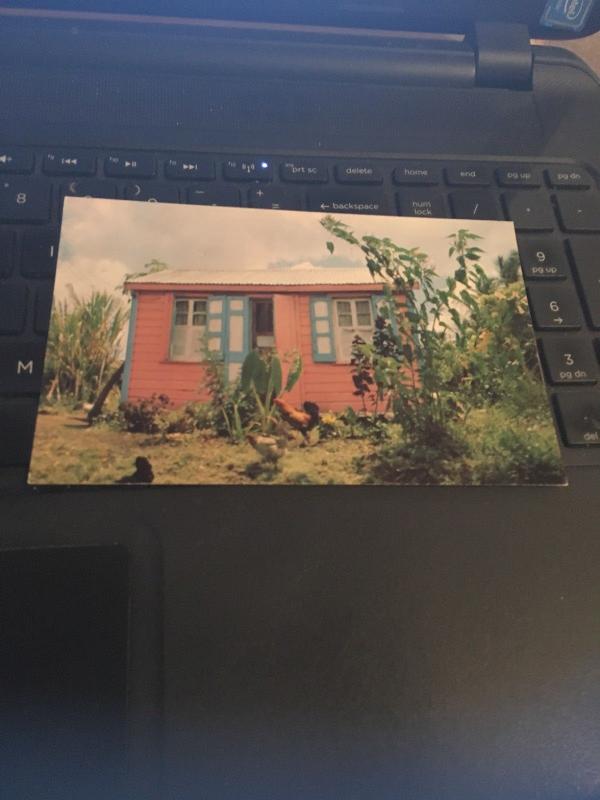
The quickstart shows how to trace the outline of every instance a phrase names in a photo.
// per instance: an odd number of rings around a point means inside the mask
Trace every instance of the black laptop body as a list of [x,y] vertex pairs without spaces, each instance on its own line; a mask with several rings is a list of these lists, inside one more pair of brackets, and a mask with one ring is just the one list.
[[[533,46],[529,38],[576,38],[600,28],[599,5],[591,2],[419,3],[182,3],[4,3],[0,13],[0,177],[48,199],[41,218],[0,219],[0,351],[0,536],[2,688],[0,753],[9,798],[83,797],[326,800],[467,800],[590,800],[600,792],[600,451],[593,414],[600,413],[597,373],[600,332],[600,82],[591,68],[559,46]],[[232,156],[272,160],[282,193],[299,189],[281,179],[281,164],[318,162],[328,175],[327,191],[351,192],[335,179],[337,163],[378,166],[389,214],[399,211],[394,169],[427,164],[432,184],[407,188],[437,196],[451,216],[453,192],[484,191],[502,220],[513,216],[522,253],[553,247],[561,264],[560,275],[525,273],[532,303],[555,290],[570,303],[571,324],[535,331],[538,338],[565,336],[593,360],[588,384],[563,383],[547,364],[548,390],[568,472],[569,487],[425,487],[377,486],[27,488],[26,477],[38,385],[14,365],[42,359],[53,271],[36,236],[56,236],[64,174],[50,174],[49,155],[94,158],[93,190],[123,193],[129,177],[106,175],[107,158],[150,157],[156,184],[174,186],[185,203],[187,182],[165,176],[165,163],[201,153],[219,165]],[[451,186],[449,175],[457,170],[485,185]],[[248,205],[248,183],[238,182],[240,204]],[[506,194],[527,195],[511,209]]]

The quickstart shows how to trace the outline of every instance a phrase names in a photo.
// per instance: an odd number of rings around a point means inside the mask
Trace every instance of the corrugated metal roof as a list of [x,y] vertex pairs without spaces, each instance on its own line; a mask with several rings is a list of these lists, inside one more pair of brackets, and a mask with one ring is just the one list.
[[374,285],[382,285],[383,281],[374,282],[367,268],[325,268],[321,267],[292,269],[269,269],[217,271],[213,270],[167,270],[136,278],[126,282],[128,286],[143,284],[220,285],[274,285],[288,286],[303,285],[309,286],[328,285],[350,285],[374,283]]

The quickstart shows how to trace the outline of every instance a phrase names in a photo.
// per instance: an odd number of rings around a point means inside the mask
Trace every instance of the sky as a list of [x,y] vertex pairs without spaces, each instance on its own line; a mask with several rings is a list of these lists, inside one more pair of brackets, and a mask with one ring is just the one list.
[[[297,267],[360,267],[364,264],[359,249],[336,239],[334,255],[329,254],[325,243],[333,238],[318,224],[323,213],[153,203],[89,198],[66,198],[59,248],[55,295],[59,300],[67,299],[70,285],[79,297],[85,298],[94,290],[122,294],[119,288],[126,274],[143,271],[145,264],[153,259],[166,262],[171,269],[213,269],[217,270],[286,269]],[[484,238],[479,244],[486,252],[481,262],[486,272],[493,272],[495,259],[517,249],[513,223],[421,219],[364,215],[340,214],[338,218],[348,225],[359,238],[363,235],[387,236],[402,247],[417,247],[428,253],[439,275],[444,276],[454,271],[457,265],[448,258],[448,237],[463,226]]]

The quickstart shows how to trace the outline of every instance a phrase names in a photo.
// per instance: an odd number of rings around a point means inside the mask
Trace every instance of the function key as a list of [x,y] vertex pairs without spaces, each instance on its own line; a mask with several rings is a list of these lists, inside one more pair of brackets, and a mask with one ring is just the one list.
[[266,187],[259,186],[248,191],[248,203],[250,207],[271,209],[280,210],[278,209],[298,210],[302,209],[302,200],[299,194],[293,193],[280,187],[274,187],[270,186]]
[[394,183],[401,185],[437,185],[441,182],[442,176],[440,166],[419,162],[400,162],[395,168],[393,174]]
[[504,218],[495,197],[489,191],[466,191],[454,192],[450,196],[453,212],[455,217],[461,219],[486,220],[501,220]]
[[21,262],[21,272],[25,277],[42,278],[49,278],[53,276],[55,271],[58,247],[58,235],[56,230],[35,230],[24,234],[22,247]]
[[570,273],[563,245],[553,242],[549,242],[543,239],[521,239],[519,243],[519,250],[523,272],[527,279],[565,279]]
[[373,195],[357,190],[346,190],[340,189],[332,189],[314,190],[308,194],[308,204],[310,210],[330,213],[386,214],[387,210],[387,204],[384,198],[379,194]]
[[470,164],[464,164],[446,168],[446,180],[451,185],[489,186],[492,183],[490,167],[484,165]]
[[517,192],[504,194],[504,199],[508,216],[514,223],[517,231],[552,231],[555,226],[555,220],[553,210],[549,200],[545,193],[533,191],[523,193]]
[[203,180],[214,180],[216,175],[215,170],[215,162],[212,160],[195,156],[186,156],[168,159],[165,163],[164,171],[167,178],[174,179]]
[[125,199],[152,202],[160,202],[175,203],[179,202],[179,191],[177,186],[166,184],[159,184],[152,182],[153,183],[143,185],[138,183],[134,183],[126,185],[124,191],[124,195]]
[[599,253],[600,249],[597,241],[582,238],[573,240],[569,243],[572,261],[579,284],[582,290],[582,297],[589,322],[593,328],[600,329],[600,262]]
[[584,170],[574,167],[560,167],[546,170],[547,179],[551,187],[558,189],[562,188],[583,189],[589,189],[593,184],[591,176]]
[[496,176],[499,184],[503,187],[518,187],[541,188],[543,181],[541,171],[537,169],[520,166],[511,166],[503,168],[496,169]]
[[553,384],[591,384],[596,383],[598,376],[598,365],[591,342],[567,335],[546,338],[541,342],[543,360],[549,380]]
[[223,165],[223,172],[224,178],[228,180],[245,181],[268,181],[272,180],[273,174],[273,168],[270,160],[258,158],[245,158],[239,157],[226,160]]
[[600,393],[588,390],[584,391],[565,392],[557,396],[556,400],[563,434],[566,444],[572,446],[583,446],[600,445]]
[[424,190],[415,189],[411,191],[409,190],[398,193],[397,198],[397,203],[398,211],[401,216],[423,218],[446,218],[448,215],[445,199],[442,195]]
[[24,329],[27,311],[27,303],[28,295],[26,286],[20,285],[4,285],[0,287],[0,334],[20,334]]
[[75,180],[71,181],[63,187],[63,192],[65,196],[82,197],[105,198],[114,199],[117,195],[117,186],[114,182],[95,179],[87,180]]
[[307,183],[326,183],[329,179],[327,166],[323,162],[299,159],[300,160],[288,161],[284,162],[280,168],[280,176],[282,180],[286,182]]
[[0,278],[8,277],[12,273],[14,258],[15,238],[13,232],[4,230],[0,230]]
[[25,150],[13,149],[4,149],[0,148],[0,173],[32,173],[34,166],[34,154]]
[[600,232],[600,198],[590,193],[576,194],[564,194],[556,198],[561,225],[566,232]]
[[574,289],[569,285],[555,283],[548,285],[537,285],[528,289],[529,298],[531,311],[535,327],[539,330],[553,331],[560,330],[581,329],[582,321],[578,297]]
[[145,154],[137,155],[129,155],[116,155],[110,156],[105,159],[105,174],[110,177],[130,177],[147,178],[154,177],[156,173],[156,164],[154,156]]
[[90,176],[96,174],[96,156],[87,153],[69,152],[49,152],[44,156],[43,166],[43,170],[46,174],[53,175],[67,175]]
[[377,185],[383,183],[383,176],[379,169],[368,163],[360,162],[344,162],[338,163],[335,167],[335,175],[336,179],[339,183],[358,184],[372,184]]
[[50,186],[45,183],[34,183],[22,178],[0,182],[0,220],[10,222],[47,222],[50,215]]

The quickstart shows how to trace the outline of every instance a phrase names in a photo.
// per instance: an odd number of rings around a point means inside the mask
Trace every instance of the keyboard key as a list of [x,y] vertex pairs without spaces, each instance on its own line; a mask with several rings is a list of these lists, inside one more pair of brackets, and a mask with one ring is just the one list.
[[465,191],[452,193],[450,196],[454,217],[462,219],[487,220],[500,220],[504,218],[495,198],[490,192],[480,191]]
[[547,285],[537,285],[528,288],[528,292],[531,311],[535,327],[539,330],[559,330],[580,329],[582,325],[582,318],[577,294],[572,286],[562,283],[554,283]]
[[42,183],[36,183],[22,179],[15,179],[0,182],[0,220],[8,222],[48,222],[50,214],[50,186]]
[[193,204],[221,206],[239,206],[241,202],[240,192],[237,188],[229,186],[202,186],[188,189],[187,194],[187,202]]
[[561,167],[546,170],[547,179],[551,187],[559,189],[564,188],[586,189],[591,187],[593,184],[592,178],[587,172],[576,167]]
[[15,238],[12,231],[0,230],[0,278],[6,278],[12,274],[15,254]]
[[114,155],[110,156],[105,159],[105,174],[109,177],[127,177],[148,178],[156,176],[156,162],[154,156],[145,154],[138,155],[132,154],[126,155]]
[[59,175],[90,176],[96,174],[96,159],[95,155],[73,151],[62,151],[58,152],[50,152],[46,153],[43,163],[43,171],[49,175]]
[[25,277],[44,278],[53,277],[55,273],[58,244],[58,232],[54,229],[25,232],[23,239],[21,262],[21,272]]
[[165,184],[158,184],[155,182],[145,184],[133,183],[125,186],[124,195],[126,199],[150,202],[179,203],[179,190],[177,186]]
[[86,197],[99,198],[107,198],[114,199],[117,195],[117,186],[114,182],[95,179],[89,179],[87,180],[74,180],[63,186],[63,190],[64,196]]
[[600,232],[600,197],[587,193],[563,195],[557,197],[558,212],[563,229],[569,232]]
[[223,177],[228,180],[245,181],[271,181],[273,177],[273,168],[270,160],[255,158],[246,158],[240,157],[226,160],[223,165]]
[[215,165],[214,160],[195,156],[184,156],[170,159],[165,162],[165,176],[172,179],[205,180],[215,180]]
[[544,239],[532,239],[519,237],[519,250],[524,276],[529,279],[563,279],[569,276],[570,272],[563,246],[555,242],[549,242]]
[[512,187],[520,187],[537,188],[541,187],[543,182],[542,175],[540,170],[516,165],[505,168],[496,169],[496,174],[497,180],[500,186],[509,188]]
[[600,444],[600,393],[588,390],[589,391],[574,391],[557,395],[556,400],[563,436],[566,444],[572,446],[588,446]]
[[348,184],[370,184],[377,185],[383,183],[383,176],[380,170],[371,164],[363,162],[342,162],[335,165],[335,175],[337,182]]
[[34,331],[39,334],[43,335],[48,332],[49,322],[51,313],[52,301],[52,289],[50,285],[47,284],[37,287],[35,295],[34,318]]
[[555,220],[553,210],[549,200],[545,193],[533,191],[521,193],[507,193],[504,197],[508,217],[514,222],[517,231],[552,231],[555,226]]
[[323,162],[300,159],[283,162],[280,168],[280,176],[282,180],[286,182],[307,183],[326,183],[329,179],[327,166]]
[[446,203],[443,195],[420,189],[402,191],[397,194],[397,204],[398,212],[401,216],[412,217],[435,218],[446,218],[448,214]]
[[395,168],[393,174],[394,183],[401,185],[424,185],[431,186],[440,184],[442,180],[442,173],[441,166],[439,165],[422,162],[400,162]]
[[0,148],[0,174],[5,173],[20,173],[24,174],[31,173],[34,167],[34,153],[25,150]]
[[598,364],[593,347],[587,340],[567,335],[553,337],[551,336],[543,339],[541,343],[544,366],[550,382],[555,385],[564,384],[592,384],[598,381]]
[[44,342],[27,343],[15,342],[4,342],[0,341],[0,391],[6,393],[36,393],[40,391],[43,372],[44,356]]
[[572,261],[581,290],[584,307],[590,324],[593,328],[600,329],[600,247],[597,239],[572,239],[569,244]]
[[485,187],[490,185],[492,181],[491,169],[487,166],[483,165],[477,165],[466,164],[457,166],[446,168],[446,178],[449,185],[457,186],[461,185],[480,186]]
[[0,284],[0,334],[19,334],[24,330],[26,318],[28,293],[26,287],[21,285]]
[[248,192],[248,205],[255,208],[299,210],[302,209],[302,198],[297,194],[286,191],[278,187],[266,186],[266,187],[251,188]]
[[12,466],[27,465],[32,445],[37,408],[37,400],[33,398],[24,398],[0,398],[0,466]]
[[374,195],[358,190],[338,188],[340,189],[333,189],[314,190],[308,194],[308,206],[310,210],[328,213],[342,213],[383,214],[387,213],[387,201],[379,194]]

